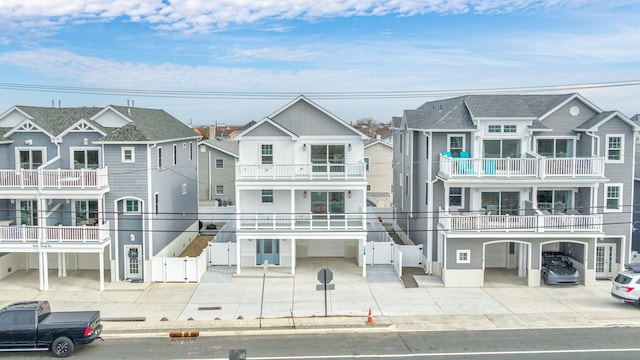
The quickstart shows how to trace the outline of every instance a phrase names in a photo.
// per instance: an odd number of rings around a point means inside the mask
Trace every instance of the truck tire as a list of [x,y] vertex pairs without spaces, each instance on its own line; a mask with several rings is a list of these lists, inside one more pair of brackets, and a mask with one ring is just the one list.
[[57,357],[66,357],[70,355],[74,352],[75,345],[71,339],[65,336],[62,336],[55,339],[52,344],[51,349],[52,353]]

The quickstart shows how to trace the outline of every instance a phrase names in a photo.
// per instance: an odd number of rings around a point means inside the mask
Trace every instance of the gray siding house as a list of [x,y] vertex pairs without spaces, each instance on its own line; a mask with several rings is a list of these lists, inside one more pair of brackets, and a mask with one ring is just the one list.
[[472,95],[428,102],[414,110],[405,110],[402,116],[393,118],[394,148],[394,206],[398,215],[398,223],[416,243],[424,244],[425,270],[441,278],[446,287],[483,287],[487,274],[497,271],[521,280],[524,286],[541,286],[541,254],[546,251],[558,251],[570,257],[580,272],[583,285],[593,285],[596,279],[612,277],[628,261],[631,249],[635,151],[634,134],[639,125],[618,111],[604,111],[577,93],[558,95]]
[[39,269],[41,290],[48,289],[48,268],[58,268],[58,276],[66,276],[68,269],[97,269],[100,282],[100,290],[104,289],[104,270],[110,270],[111,281],[125,280],[140,281],[150,280],[150,260],[153,256],[177,254],[197,233],[197,169],[196,146],[199,136],[187,126],[163,110],[117,106],[68,108],[15,106],[0,115],[0,233],[0,267],[11,269],[7,275],[19,269]]
[[235,167],[238,157],[238,145],[235,141],[226,139],[217,139],[213,138],[199,142],[198,161],[198,172],[199,194],[198,199],[201,205],[206,205],[229,206],[235,204],[235,184],[236,178],[235,171]]

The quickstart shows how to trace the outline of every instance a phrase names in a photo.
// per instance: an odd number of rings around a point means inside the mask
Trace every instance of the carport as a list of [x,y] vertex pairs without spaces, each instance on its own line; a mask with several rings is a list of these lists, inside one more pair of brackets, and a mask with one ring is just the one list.
[[[558,252],[563,254],[569,258],[574,266],[579,272],[581,276],[580,282],[579,284],[584,285],[587,278],[587,265],[589,257],[588,256],[589,240],[578,240],[558,239],[540,243],[539,266],[542,275],[542,254],[545,252]],[[542,279],[540,279],[540,284],[543,285]]]

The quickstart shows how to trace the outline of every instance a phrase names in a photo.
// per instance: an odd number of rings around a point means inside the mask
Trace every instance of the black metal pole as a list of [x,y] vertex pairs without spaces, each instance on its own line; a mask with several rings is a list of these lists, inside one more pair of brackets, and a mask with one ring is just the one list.
[[327,269],[323,269],[324,280],[324,284],[325,310],[325,317],[328,317],[327,308],[327,272],[326,274]]

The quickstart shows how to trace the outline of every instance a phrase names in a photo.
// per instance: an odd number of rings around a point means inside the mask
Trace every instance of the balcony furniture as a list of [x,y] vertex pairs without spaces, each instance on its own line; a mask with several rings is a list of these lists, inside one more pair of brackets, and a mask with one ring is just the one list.
[[14,224],[14,220],[10,219],[8,220],[0,220],[0,226],[8,226],[12,224],[13,222]]

